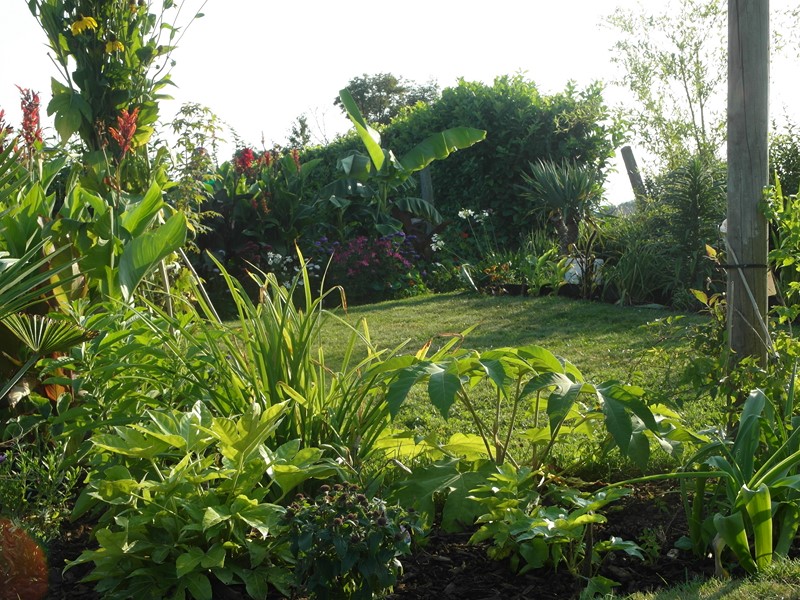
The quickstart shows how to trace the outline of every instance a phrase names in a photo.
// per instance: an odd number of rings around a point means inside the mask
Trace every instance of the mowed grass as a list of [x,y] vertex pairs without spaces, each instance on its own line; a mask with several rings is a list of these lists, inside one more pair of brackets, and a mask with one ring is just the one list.
[[[628,307],[556,297],[515,297],[457,293],[419,297],[331,311],[352,325],[366,318],[373,344],[380,348],[392,348],[407,341],[406,352],[414,352],[430,340],[441,346],[451,334],[458,334],[470,327],[477,326],[463,341],[463,346],[480,351],[507,346],[540,345],[576,365],[588,380],[599,381],[613,379],[628,381],[639,378],[643,383],[660,381],[663,374],[661,367],[647,360],[647,350],[657,342],[654,334],[647,329],[647,324],[677,313],[661,309]],[[328,360],[335,365],[341,360],[348,332],[345,326],[330,319],[323,330],[321,340]],[[688,320],[698,320],[703,317],[691,316]]]

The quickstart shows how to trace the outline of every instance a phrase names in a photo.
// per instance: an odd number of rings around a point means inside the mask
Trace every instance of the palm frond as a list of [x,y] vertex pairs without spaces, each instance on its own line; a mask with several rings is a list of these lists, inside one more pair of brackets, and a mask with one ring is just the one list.
[[41,356],[64,351],[83,342],[88,341],[97,336],[98,332],[86,329],[72,322],[40,315],[18,313],[9,315],[1,321],[9,330],[33,352]]

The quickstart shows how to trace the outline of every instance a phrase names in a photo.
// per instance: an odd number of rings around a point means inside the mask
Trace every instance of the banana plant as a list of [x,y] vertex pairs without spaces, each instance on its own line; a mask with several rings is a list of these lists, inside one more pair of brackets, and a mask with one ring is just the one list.
[[[380,134],[367,123],[348,90],[344,89],[339,92],[342,103],[367,153],[354,152],[338,161],[338,167],[343,177],[326,189],[331,195],[331,204],[341,211],[349,210],[368,214],[373,221],[377,231],[383,235],[388,235],[402,230],[403,223],[396,217],[403,213],[409,213],[435,225],[441,222],[441,216],[432,204],[420,198],[406,195],[412,188],[411,176],[436,160],[446,159],[453,151],[467,148],[485,139],[487,131],[466,127],[456,127],[431,135],[399,158],[390,150],[382,147]],[[401,197],[393,197],[400,192]]]

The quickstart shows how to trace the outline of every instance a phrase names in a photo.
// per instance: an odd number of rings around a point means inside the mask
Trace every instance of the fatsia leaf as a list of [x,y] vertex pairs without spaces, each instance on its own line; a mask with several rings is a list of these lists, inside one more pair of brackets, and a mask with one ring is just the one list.
[[447,419],[449,415],[449,409],[455,401],[458,393],[461,388],[461,381],[457,373],[457,365],[454,361],[449,364],[446,364],[444,368],[437,365],[438,369],[430,375],[428,386],[428,391],[431,402],[439,411],[442,416]]

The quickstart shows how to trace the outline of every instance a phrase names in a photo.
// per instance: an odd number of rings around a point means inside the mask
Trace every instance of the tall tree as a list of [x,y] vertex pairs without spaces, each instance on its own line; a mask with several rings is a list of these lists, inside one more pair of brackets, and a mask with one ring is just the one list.
[[[433,80],[421,85],[389,73],[382,73],[371,75],[366,74],[352,78],[346,86],[363,116],[370,122],[388,125],[404,106],[414,106],[419,101],[430,103],[438,99],[440,92],[438,84]],[[347,112],[338,96],[334,101],[334,105],[338,106],[345,115]]]
[[724,112],[713,107],[723,107],[726,76],[726,7],[721,0],[679,0],[656,13],[618,9],[607,19],[607,23],[621,34],[614,46],[612,59],[622,70],[621,82],[632,91],[636,102],[625,110],[634,138],[663,162],[667,169],[676,168],[692,155],[716,155],[724,142],[725,130]]

